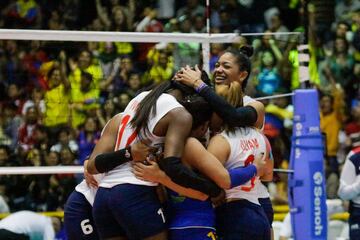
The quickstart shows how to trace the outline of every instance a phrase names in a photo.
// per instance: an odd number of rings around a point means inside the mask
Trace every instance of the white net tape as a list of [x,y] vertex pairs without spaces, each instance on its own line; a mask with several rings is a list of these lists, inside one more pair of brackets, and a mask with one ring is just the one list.
[[32,175],[37,174],[35,175],[42,174],[56,174],[77,173],[83,173],[83,166],[42,166],[40,167],[0,167],[0,175]]
[[184,33],[164,33],[142,32],[110,32],[88,31],[65,31],[43,30],[29,30],[7,29],[0,29],[0,39],[25,40],[59,41],[73,41],[96,42],[141,42],[139,43],[148,42],[160,42],[179,43],[183,42],[206,43],[224,43],[237,42],[239,39],[239,35],[234,33],[226,34],[206,34],[194,33],[190,34]]

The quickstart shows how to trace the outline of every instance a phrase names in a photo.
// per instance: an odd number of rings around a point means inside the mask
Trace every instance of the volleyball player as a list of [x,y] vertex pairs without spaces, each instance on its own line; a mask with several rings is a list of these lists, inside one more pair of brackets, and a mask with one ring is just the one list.
[[[152,146],[164,146],[164,158],[160,163],[165,171],[173,181],[182,185],[206,192],[211,196],[218,195],[220,191],[215,184],[194,174],[182,165],[179,158],[182,153],[185,140],[190,133],[192,120],[191,116],[178,102],[175,97],[182,98],[182,92],[172,86],[170,82],[164,82],[150,92],[143,92],[133,99],[124,110],[124,114],[118,133],[115,149],[120,149],[133,144],[135,140],[144,139],[149,139]],[[125,163],[106,173],[99,185],[93,208],[93,214],[100,237],[104,239],[127,237],[131,239],[166,239],[166,228],[164,215],[155,191],[155,183],[146,182],[136,179],[132,172],[130,163]],[[96,155],[92,154],[87,168],[90,173],[97,173],[101,165],[95,165]],[[111,159],[107,158],[103,163],[111,165]]]
[[[64,222],[66,235],[69,240],[76,240],[80,239],[87,240],[95,240],[99,239],[92,215],[92,207],[98,186],[98,183],[101,179],[103,174],[93,175],[89,174],[86,169],[88,161],[87,159],[84,163],[84,180],[76,186],[75,190],[69,196],[65,205],[64,214]],[[97,154],[109,152],[113,152],[115,147],[115,141],[117,134],[117,127],[121,124],[122,114],[120,113],[116,115],[105,125],[99,141],[103,142],[106,141],[106,144],[100,144],[93,150],[93,154]],[[150,149],[145,147],[140,143],[136,143],[131,150],[131,153],[134,160],[144,160],[148,154]],[[112,142],[110,136],[112,132],[113,138]],[[106,134],[102,135],[104,131]]]
[[[228,103],[199,78],[201,72],[196,65],[194,70],[188,66],[180,70],[173,79],[194,88],[197,92],[209,102],[214,110],[221,118],[225,122],[231,127],[248,126],[254,126],[262,129],[264,125],[265,114],[265,110],[262,103],[246,95],[243,95],[243,106],[237,107],[232,106]],[[251,46],[242,46],[239,51],[237,50],[226,50],[219,59],[215,66],[214,77],[215,86],[228,85],[232,82],[236,82],[240,83],[242,92],[245,91],[251,71],[251,65],[250,58],[254,52]],[[260,185],[261,192],[260,199],[270,223],[272,223],[274,213],[268,191],[266,187]],[[272,181],[272,170],[266,177],[262,177],[262,181]],[[271,169],[273,166],[273,161],[270,161],[270,167]]]
[[[169,240],[189,239],[196,240],[207,240],[216,238],[215,227],[215,216],[211,201],[200,201],[196,199],[187,198],[180,192],[168,190],[168,209]],[[208,129],[208,124],[210,116],[206,117],[204,110],[206,102],[201,105],[197,104],[192,104],[193,107],[186,107],[194,118],[192,134],[185,144],[185,150],[182,159],[183,164],[204,174],[223,187],[229,189],[232,185],[221,184],[219,179],[226,179],[226,176],[221,173],[225,170],[218,160],[211,155],[206,150],[196,138],[202,138]],[[150,167],[142,163],[137,163],[134,167],[136,176],[143,180],[153,181],[161,183],[166,186],[168,185],[161,179],[167,179],[166,175],[158,168],[156,162],[151,162]],[[251,179],[255,174],[242,169],[244,174],[228,180],[234,185],[240,185]],[[254,166],[249,166],[257,169],[264,164],[259,157],[254,164]],[[198,96],[192,96],[192,99],[201,98]]]

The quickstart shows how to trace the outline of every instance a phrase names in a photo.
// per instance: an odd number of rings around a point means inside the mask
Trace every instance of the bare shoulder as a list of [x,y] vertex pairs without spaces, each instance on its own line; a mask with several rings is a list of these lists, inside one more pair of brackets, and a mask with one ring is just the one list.
[[251,102],[246,105],[254,107],[257,111],[257,112],[261,111],[262,112],[266,111],[265,110],[264,104],[262,102],[255,100]]
[[228,141],[227,140],[222,134],[217,134],[211,138],[210,141],[211,142]]
[[192,123],[192,118],[191,114],[184,108],[180,107],[179,108],[175,108],[168,112],[170,113],[166,114],[171,118],[171,120],[176,122],[179,123]]

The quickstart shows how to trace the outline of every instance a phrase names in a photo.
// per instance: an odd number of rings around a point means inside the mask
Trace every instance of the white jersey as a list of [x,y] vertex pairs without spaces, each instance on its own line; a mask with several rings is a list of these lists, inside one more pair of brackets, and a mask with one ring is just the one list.
[[34,212],[28,211],[20,211],[11,214],[5,218],[0,221],[0,229],[5,229],[12,232],[29,236],[30,240],[46,240],[55,239],[55,233],[53,227],[52,222],[50,217],[44,216]]
[[[150,92],[143,92],[131,100],[124,111],[121,123],[118,130],[118,136],[116,142],[116,150],[124,148],[139,140],[134,129],[131,127],[130,123],[136,112],[138,105],[145,97]],[[157,123],[170,111],[176,108],[183,107],[172,95],[166,94],[162,94],[158,99],[156,103],[156,114],[150,113],[150,117],[147,125],[149,132],[146,137],[150,141],[152,146],[162,146],[166,137],[159,137],[152,133]],[[105,174],[99,186],[101,187],[110,188],[116,185],[126,183],[131,184],[152,186],[156,186],[157,183],[150,182],[137,179],[132,172],[132,167],[130,162],[128,162],[119,166]]]
[[255,186],[257,192],[258,198],[270,198],[270,195],[268,190],[266,186],[260,181],[260,183],[259,184]]
[[[260,198],[269,198],[270,196],[269,192],[267,188],[264,184],[260,183],[262,184],[257,185],[257,190],[259,199]],[[243,98],[243,105],[245,106],[251,103],[257,101],[249,96],[245,95]],[[264,130],[265,120],[264,118],[264,123],[261,129],[259,130],[263,131]]]
[[[225,137],[229,143],[230,147],[230,154],[225,164],[226,169],[230,170],[238,167],[242,167],[252,163],[255,155],[262,153],[266,153],[266,143],[263,135],[257,129],[248,127],[246,128],[236,128],[235,132],[222,132],[221,135]],[[258,190],[261,183],[258,176],[256,176],[243,185],[236,187],[226,191],[226,199],[245,199],[251,202],[259,205],[258,197],[259,199]]]
[[360,146],[350,151],[346,158],[340,177],[340,185],[338,190],[338,194],[341,199],[346,200],[351,200],[355,207],[360,208]]
[[[92,187],[87,184],[85,180],[82,180],[75,188],[76,191],[84,195],[84,196],[91,206],[93,206],[94,201],[96,193],[98,189],[97,187]],[[102,181],[101,180],[104,174],[95,174],[97,175],[93,175],[93,176],[98,183]]]

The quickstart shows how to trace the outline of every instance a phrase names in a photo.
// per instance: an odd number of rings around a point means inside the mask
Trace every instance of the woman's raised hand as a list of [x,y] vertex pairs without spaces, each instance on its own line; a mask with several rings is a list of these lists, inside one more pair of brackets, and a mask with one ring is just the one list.
[[180,69],[175,75],[173,79],[173,80],[178,81],[186,85],[194,88],[195,89],[199,86],[200,86],[203,81],[201,79],[201,71],[198,67],[198,65],[195,65],[195,67],[193,70],[188,64],[187,66]]

